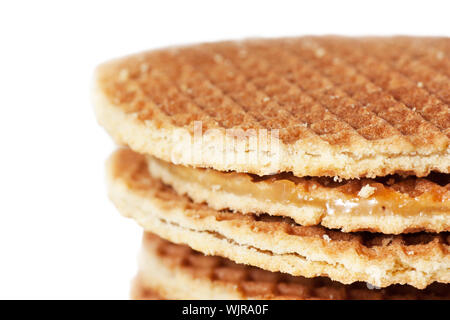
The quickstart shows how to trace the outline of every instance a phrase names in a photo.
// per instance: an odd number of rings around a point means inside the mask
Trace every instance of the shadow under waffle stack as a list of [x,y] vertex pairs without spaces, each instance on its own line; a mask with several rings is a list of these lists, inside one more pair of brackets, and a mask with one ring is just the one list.
[[[252,297],[282,298],[291,296],[291,286],[298,288],[292,295],[299,298],[354,298],[359,295],[376,298],[426,298],[449,297],[450,274],[450,40],[446,38],[393,37],[389,38],[302,37],[286,39],[265,39],[201,44],[145,52],[103,64],[97,69],[94,96],[97,119],[123,148],[113,154],[107,164],[109,195],[121,213],[136,220],[145,230],[171,242],[147,235],[140,274],[133,291],[136,297],[196,298],[225,297],[243,298]],[[154,280],[149,265],[166,276]],[[178,278],[187,283],[184,289],[171,278]],[[371,291],[361,282],[385,289]],[[167,250],[180,252],[180,262]]]
[[407,285],[395,285],[382,289],[374,288],[364,283],[356,283],[349,285],[344,285],[322,277],[310,279],[302,277],[266,271],[258,268],[235,263],[227,259],[215,256],[206,256],[183,245],[176,245],[147,232],[144,237],[142,250],[139,265],[139,273],[134,282],[132,290],[132,298],[137,299],[302,299],[331,299],[335,300],[352,299],[450,299],[450,285],[434,283],[422,291]]

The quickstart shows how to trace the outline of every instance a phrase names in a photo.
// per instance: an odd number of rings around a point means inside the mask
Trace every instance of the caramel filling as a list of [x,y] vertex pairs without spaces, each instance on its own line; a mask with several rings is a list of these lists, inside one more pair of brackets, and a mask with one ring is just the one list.
[[331,178],[323,178],[309,177],[299,178],[286,173],[262,177],[255,176],[243,173],[229,172],[222,172],[210,169],[200,169],[171,164],[150,157],[149,161],[155,162],[179,182],[196,185],[209,190],[231,194],[238,196],[246,196],[261,201],[301,207],[307,206],[321,209],[329,215],[350,214],[379,215],[391,215],[420,216],[432,214],[437,215],[446,215],[450,213],[450,190],[449,175],[443,175],[433,180],[425,178],[414,178],[388,177],[380,179],[367,179],[336,182]]

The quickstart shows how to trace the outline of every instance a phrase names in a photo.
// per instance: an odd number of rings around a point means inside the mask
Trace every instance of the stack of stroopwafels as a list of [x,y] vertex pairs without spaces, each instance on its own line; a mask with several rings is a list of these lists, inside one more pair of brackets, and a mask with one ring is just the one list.
[[97,71],[95,103],[98,120],[119,144],[125,146],[112,155],[107,165],[110,197],[121,213],[136,220],[145,230],[140,269],[133,290],[134,298],[198,299],[245,298],[278,299],[333,299],[450,298],[450,40],[446,38],[372,38],[305,37],[297,38],[214,43],[160,50],[139,54],[104,64]]

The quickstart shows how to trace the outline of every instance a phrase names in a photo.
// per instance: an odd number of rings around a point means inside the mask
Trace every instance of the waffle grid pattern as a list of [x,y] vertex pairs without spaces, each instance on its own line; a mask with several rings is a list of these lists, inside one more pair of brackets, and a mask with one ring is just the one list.
[[[289,144],[301,139],[311,139],[319,143],[324,141],[332,145],[348,146],[355,144],[396,142],[393,146],[406,151],[413,147],[419,152],[431,152],[445,148],[448,144],[450,117],[448,102],[449,88],[447,51],[440,51],[444,57],[427,55],[420,60],[411,59],[416,55],[415,47],[405,45],[400,48],[405,52],[399,57],[398,50],[389,39],[376,41],[333,38],[302,38],[298,39],[253,41],[238,43],[219,43],[168,50],[157,51],[117,63],[111,72],[113,76],[105,88],[127,112],[138,112],[140,119],[155,119],[155,114],[177,126],[189,126],[196,120],[204,121],[204,127],[280,129],[281,140]],[[125,77],[127,81],[119,81],[125,75],[118,70],[127,70]],[[444,71],[436,72],[438,66]]]

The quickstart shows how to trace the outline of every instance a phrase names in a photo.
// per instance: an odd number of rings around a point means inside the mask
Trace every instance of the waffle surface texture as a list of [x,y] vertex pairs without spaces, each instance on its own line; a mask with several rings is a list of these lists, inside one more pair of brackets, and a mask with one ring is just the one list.
[[[119,143],[127,145],[139,153],[153,155],[168,162],[264,175],[290,171],[296,176],[328,176],[346,178],[372,177],[398,173],[425,177],[431,171],[450,173],[449,147],[450,127],[450,40],[446,38],[370,38],[306,37],[297,38],[214,43],[152,51],[110,62],[99,67],[96,78],[95,103],[98,120]],[[185,152],[192,148],[195,137],[195,123],[201,123],[202,140],[195,152]],[[270,133],[270,149],[263,143],[250,143],[255,136],[260,138],[265,129]]]
[[144,236],[143,245],[139,263],[140,269],[132,290],[132,299],[153,299],[157,298],[176,299],[298,299],[302,300],[319,299],[332,300],[349,299],[446,299],[450,299],[449,285],[435,283],[423,290],[419,290],[410,286],[395,285],[382,289],[373,288],[364,283],[357,283],[350,285],[344,285],[325,278],[317,278],[309,279],[302,277],[296,277],[285,274],[266,271],[258,268],[235,263],[227,259],[215,256],[206,256],[183,245],[176,245],[147,232]]
[[450,237],[448,233],[417,233],[397,235],[387,235],[366,232],[346,233],[317,226],[300,226],[291,219],[264,215],[252,215],[224,210],[217,211],[204,204],[196,204],[188,197],[177,193],[170,187],[150,175],[145,157],[127,149],[120,149],[109,159],[108,166],[109,195],[121,213],[134,219],[143,226],[146,231],[152,232],[175,243],[183,243],[207,255],[219,255],[241,263],[253,265],[271,271],[276,271],[308,277],[327,276],[336,281],[346,284],[363,281],[379,287],[384,287],[394,284],[408,284],[421,289],[435,281],[445,283],[450,283],[450,266],[449,243]]

